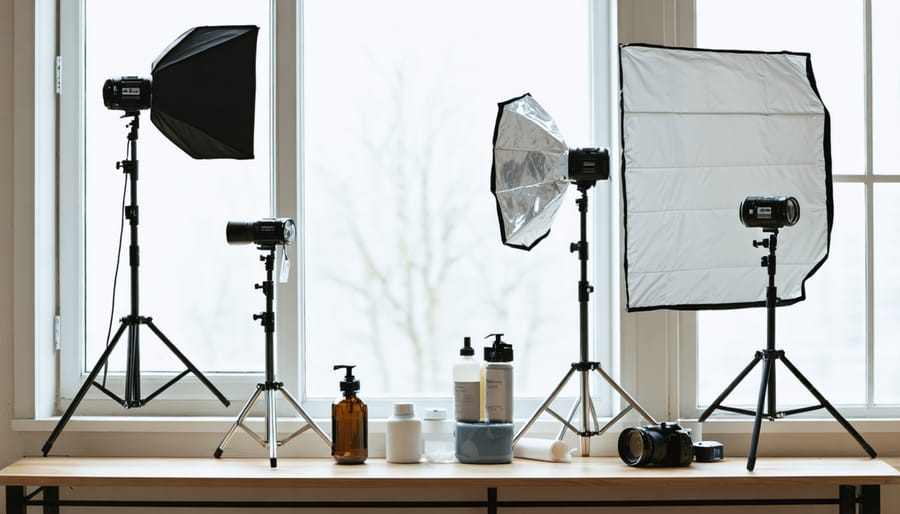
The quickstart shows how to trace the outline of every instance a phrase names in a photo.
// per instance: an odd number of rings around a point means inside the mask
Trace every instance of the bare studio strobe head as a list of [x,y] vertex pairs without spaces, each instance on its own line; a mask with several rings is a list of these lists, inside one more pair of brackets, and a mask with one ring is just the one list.
[[[291,218],[265,218],[254,222],[228,222],[226,229],[226,238],[229,244],[254,244],[266,254],[260,256],[260,260],[265,263],[266,281],[260,284],[255,284],[255,288],[262,291],[266,299],[266,311],[253,315],[253,320],[259,320],[264,328],[266,345],[265,350],[265,381],[258,384],[231,427],[214,453],[214,457],[219,458],[239,427],[249,434],[256,441],[269,449],[270,467],[277,467],[277,448],[310,428],[317,433],[325,443],[331,446],[331,440],[314,422],[300,404],[275,377],[275,354],[274,337],[275,327],[273,274],[276,250],[278,246],[285,247],[294,243],[296,236],[295,224]],[[276,392],[280,392],[284,398],[304,420],[305,424],[289,435],[279,441],[277,431]],[[263,391],[266,397],[266,435],[263,437],[243,423]]]

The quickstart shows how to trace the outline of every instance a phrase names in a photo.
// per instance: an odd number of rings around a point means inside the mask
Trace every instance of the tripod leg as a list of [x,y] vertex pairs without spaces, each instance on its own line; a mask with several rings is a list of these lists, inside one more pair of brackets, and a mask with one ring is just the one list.
[[599,372],[609,385],[637,411],[639,412],[644,419],[655,425],[659,423],[644,409],[623,389],[606,373],[602,369],[602,368],[598,366],[594,369]]
[[561,428],[557,435],[557,440],[562,441],[564,437],[566,432],[570,427],[576,433],[578,432],[574,426],[571,423],[574,416],[581,404],[581,398],[578,398],[573,404]]
[[767,388],[773,368],[773,360],[764,355],[763,360],[763,368],[756,411],[750,445],[747,466],[747,470],[752,471],[754,469],[757,455],[758,443],[760,433],[763,410]]
[[526,433],[537,420],[548,408],[552,402],[553,402],[563,389],[575,371],[575,367],[573,365],[551,394],[539,407],[531,417],[515,436],[513,441],[513,445]]
[[325,434],[305,411],[296,399],[284,388],[280,387],[279,389],[291,405],[305,421],[323,440],[327,444],[331,446],[331,438]]
[[240,412],[234,423],[226,434],[214,453],[214,458],[220,458],[225,448],[235,433],[239,426],[243,426],[243,422],[256,402],[261,393],[264,389],[264,384],[257,384],[257,387]]
[[150,329],[188,369],[214,394],[225,407],[229,407],[230,403],[226,397],[208,380],[202,372],[187,359],[178,349],[155,325],[148,317],[145,322]]
[[705,421],[715,410],[719,408],[721,404],[739,384],[750,372],[762,358],[761,352],[757,352],[754,358],[739,374],[701,415],[697,421],[701,422]]
[[782,354],[781,358],[785,365],[794,375],[819,402],[860,445],[872,459],[877,456],[875,451],[852,426],[833,406],[813,385],[791,362],[786,356]]
[[70,419],[88,391],[103,367],[107,362],[110,355],[116,346],[128,324],[123,320],[114,336],[97,362],[89,375],[77,393],[72,402],[66,410],[42,448],[43,455],[47,456],[53,445]]

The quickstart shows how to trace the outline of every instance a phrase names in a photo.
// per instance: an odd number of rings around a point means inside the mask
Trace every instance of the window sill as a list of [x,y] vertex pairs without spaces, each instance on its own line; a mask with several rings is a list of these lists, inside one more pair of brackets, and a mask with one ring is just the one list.
[[[142,432],[165,433],[220,433],[228,430],[234,421],[234,417],[212,416],[184,417],[177,416],[75,416],[66,425],[66,431],[89,432]],[[841,433],[845,430],[835,420],[829,419],[780,419],[774,422],[766,421],[763,425],[763,433],[804,435],[803,434]],[[753,418],[748,417],[737,419],[711,419],[702,424],[704,437],[719,435],[748,434],[752,431]],[[863,433],[900,433],[900,419],[856,419],[850,420],[855,429]],[[20,432],[51,432],[59,420],[59,416],[35,419],[13,419],[12,430]],[[556,432],[560,426],[556,421],[542,420],[534,425],[530,432],[541,436]],[[385,433],[385,418],[371,418],[368,426],[371,433]],[[249,417],[247,422],[250,427],[260,429],[265,425],[261,417]],[[617,433],[631,424],[619,423],[611,428],[609,432]],[[301,418],[279,418],[280,423],[302,423]],[[322,427],[330,429],[330,420],[317,418],[315,422]],[[525,420],[517,420],[517,428]]]
[[[231,417],[151,417],[79,416],[71,419],[53,453],[61,455],[161,456],[206,456],[235,421]],[[760,457],[843,457],[864,455],[863,451],[838,423],[832,420],[785,419],[763,424],[760,443]],[[702,426],[702,439],[723,442],[727,457],[746,458],[753,419],[708,420]],[[850,421],[882,457],[900,457],[900,419],[865,419]],[[59,421],[56,416],[38,419],[14,419],[11,429],[24,434],[27,448],[37,449]],[[319,438],[305,435],[283,448],[284,457],[328,456],[328,449]],[[630,423],[618,423],[602,436],[591,438],[591,452],[593,456],[618,456],[617,444],[618,434]],[[370,419],[370,457],[381,457],[384,453],[386,419]],[[229,449],[229,455],[252,457],[261,455],[261,448],[250,438],[240,434]],[[552,420],[540,421],[530,429],[527,437],[554,438],[560,427],[558,422]],[[299,418],[280,418],[279,425],[286,433],[299,427],[302,422]],[[263,418],[248,418],[247,423],[256,433],[265,433]],[[564,441],[573,449],[580,448],[579,440],[569,431]],[[330,433],[330,421],[319,418],[314,420],[326,434]],[[141,441],[135,446],[135,438]]]

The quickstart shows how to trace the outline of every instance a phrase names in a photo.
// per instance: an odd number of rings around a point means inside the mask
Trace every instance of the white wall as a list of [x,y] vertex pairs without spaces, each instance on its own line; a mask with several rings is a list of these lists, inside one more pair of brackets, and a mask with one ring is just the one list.
[[14,78],[13,74],[14,58],[14,0],[0,0],[0,240],[7,244],[0,244],[0,464],[5,465],[23,454],[22,437],[11,429],[14,405],[13,372],[13,278],[14,274],[12,245],[14,220],[13,213],[13,133]]

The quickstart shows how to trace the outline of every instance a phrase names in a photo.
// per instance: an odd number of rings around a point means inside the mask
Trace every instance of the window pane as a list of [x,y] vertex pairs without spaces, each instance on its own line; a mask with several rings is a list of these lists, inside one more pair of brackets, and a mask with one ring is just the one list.
[[873,92],[874,98],[873,121],[873,130],[874,172],[879,173],[900,174],[900,146],[896,143],[900,137],[900,69],[897,65],[896,49],[900,47],[900,32],[896,29],[900,21],[900,3],[892,0],[874,0],[872,4],[873,74]]
[[578,357],[577,257],[569,253],[569,243],[578,239],[574,190],[569,193],[549,237],[528,253],[501,246],[495,203],[489,189],[492,135],[498,102],[530,91],[554,117],[571,147],[591,145],[588,2],[568,2],[564,8],[549,0],[426,2],[407,0],[375,1],[305,2],[304,7],[304,218],[307,391],[312,396],[333,396],[338,376],[330,369],[337,363],[355,364],[366,394],[450,394],[450,371],[464,336],[471,336],[479,352],[486,334],[502,331],[515,350],[516,394],[546,395]]
[[[830,402],[837,404],[861,404],[865,402],[865,233],[860,227],[865,227],[864,190],[861,184],[837,183],[834,188],[835,213],[830,255],[818,272],[806,282],[806,300],[791,306],[776,309],[776,348],[783,350],[788,358]],[[755,351],[766,347],[766,308],[728,311],[702,311],[698,313],[698,364],[699,372],[698,393],[700,405],[709,405],[728,384],[753,357]],[[779,409],[788,405],[807,404],[812,398],[783,365],[777,364]],[[726,404],[756,405],[761,369],[760,364],[732,394]],[[790,226],[780,232],[779,248],[790,244]],[[752,247],[749,240],[747,252],[766,253]],[[767,280],[767,274],[761,273],[761,280]]]
[[819,92],[831,115],[833,171],[840,174],[860,174],[864,172],[865,156],[864,76],[863,13],[862,3],[843,0],[765,0],[751,1],[696,0],[697,47],[711,48],[810,52]]
[[[227,247],[224,227],[228,220],[253,220],[269,215],[268,3],[239,0],[158,0],[129,3],[128,16],[124,18],[119,0],[86,0],[86,271],[86,366],[91,368],[106,343],[125,177],[115,163],[125,158],[127,129],[121,112],[106,110],[100,97],[105,79],[130,74],[149,78],[151,63],[175,39],[194,25],[254,24],[260,26],[257,59],[257,100],[255,130],[255,159],[247,161],[222,160],[194,161],[164,137],[150,121],[149,110],[143,113],[137,153],[140,169],[138,185],[140,264],[140,315],[152,317],[156,325],[197,367],[205,371],[262,370],[261,331],[250,315],[265,309],[260,293],[253,291],[253,283],[261,278],[256,252]],[[141,330],[141,364],[145,370],[180,371],[184,368],[146,327]],[[126,222],[113,328],[115,332],[119,318],[131,312],[128,256],[129,236]],[[124,370],[125,344],[123,340],[110,362],[112,370]]]
[[900,260],[900,246],[896,235],[900,232],[900,184],[876,184],[874,198],[875,230],[874,239],[875,350],[875,395],[874,402],[881,404],[900,404],[900,375],[897,371],[897,365],[900,361],[900,269],[897,264]]

